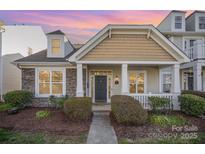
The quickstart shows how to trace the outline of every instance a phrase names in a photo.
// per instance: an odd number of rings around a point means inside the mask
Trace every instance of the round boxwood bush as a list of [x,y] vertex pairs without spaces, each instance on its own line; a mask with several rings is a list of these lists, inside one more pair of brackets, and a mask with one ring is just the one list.
[[6,103],[10,103],[14,105],[16,107],[24,107],[28,104],[32,102],[32,93],[28,91],[22,90],[14,90],[16,91],[11,91],[6,93],[4,96],[4,100]]
[[183,112],[189,115],[198,116],[203,115],[205,112],[205,99],[199,96],[194,95],[190,94],[184,94],[180,96],[179,95],[179,99],[181,103],[181,108],[182,112]]
[[77,121],[82,120],[89,120],[91,118],[92,112],[92,99],[89,97],[75,97],[67,99],[64,103],[64,107],[63,108],[64,112],[67,116],[69,119]]
[[114,95],[116,96],[112,96],[111,101],[111,108],[112,114],[117,123],[128,125],[141,125],[145,123],[148,117],[148,114],[146,110],[141,106],[140,102],[129,96],[123,95]]

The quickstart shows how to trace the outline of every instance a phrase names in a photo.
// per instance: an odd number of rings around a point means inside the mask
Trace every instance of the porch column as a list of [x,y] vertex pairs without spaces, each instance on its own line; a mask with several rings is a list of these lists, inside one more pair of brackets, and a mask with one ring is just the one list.
[[82,64],[77,64],[77,80],[76,95],[78,97],[83,97],[84,94],[83,89],[83,68]]
[[181,92],[180,89],[180,65],[178,64],[174,64],[173,69],[173,74],[172,79],[173,83],[172,81],[173,85],[173,93],[178,94]]
[[202,68],[201,64],[197,63],[196,63],[193,68],[194,82],[194,90],[198,91],[202,91],[202,78],[201,71],[202,73]]
[[176,110],[180,110],[180,104],[178,100],[178,95],[179,95],[181,91],[180,90],[180,65],[178,64],[174,64],[172,74],[173,72],[172,79],[172,86],[173,84],[172,89],[172,91],[174,94],[172,102],[173,104],[173,109]]
[[121,91],[122,96],[123,95],[127,95],[129,93],[128,88],[128,72],[127,68],[128,70],[128,65],[126,64],[122,64],[121,69],[121,82],[122,80],[121,84],[122,82]]

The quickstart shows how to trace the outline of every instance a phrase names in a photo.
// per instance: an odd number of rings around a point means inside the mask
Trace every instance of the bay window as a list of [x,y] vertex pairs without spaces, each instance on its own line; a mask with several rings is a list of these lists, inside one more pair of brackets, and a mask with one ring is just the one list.
[[36,86],[36,92],[37,96],[44,96],[46,97],[52,95],[60,96],[65,95],[65,69],[55,68],[37,68],[36,73],[37,73]]

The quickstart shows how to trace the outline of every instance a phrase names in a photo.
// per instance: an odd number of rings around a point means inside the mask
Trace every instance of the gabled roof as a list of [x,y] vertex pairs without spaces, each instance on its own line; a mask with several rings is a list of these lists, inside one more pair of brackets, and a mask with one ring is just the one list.
[[205,11],[202,11],[196,10],[194,11],[189,15],[186,17],[186,20],[190,17],[196,13],[205,13]]
[[57,30],[52,32],[47,33],[47,35],[51,35],[55,34],[60,35],[64,35],[66,34],[61,31],[61,30]]
[[71,56],[68,59],[68,61],[73,62],[75,62],[79,60],[82,56],[81,56],[84,51],[92,45],[95,44],[97,45],[96,41],[98,40],[106,33],[110,30],[115,29],[144,29],[151,30],[153,32],[170,47],[172,48],[172,51],[169,52],[177,53],[183,60],[182,62],[188,62],[189,60],[189,58],[175,45],[169,40],[159,31],[152,25],[123,25],[111,24],[113,25],[108,25],[106,26],[94,36],[87,42],[77,51]]
[[186,11],[174,10],[170,11],[166,16],[167,17],[163,17],[165,18],[156,26],[158,27],[166,20],[171,13],[182,13],[186,14]]

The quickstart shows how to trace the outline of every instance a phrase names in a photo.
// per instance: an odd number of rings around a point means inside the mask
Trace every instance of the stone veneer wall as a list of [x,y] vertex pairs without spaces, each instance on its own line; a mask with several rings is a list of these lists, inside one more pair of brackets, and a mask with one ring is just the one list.
[[[35,69],[33,68],[23,68],[22,71],[22,90],[27,90],[31,92],[32,92],[33,96],[35,96]],[[67,68],[66,71],[66,94],[71,97],[74,97],[76,94],[76,82],[77,78],[76,69],[72,68]],[[32,105],[34,107],[49,107],[52,106],[48,104],[48,98],[33,98]],[[86,69],[83,69],[83,80],[84,96],[86,92]]]
[[[68,68],[70,69],[66,69],[66,94],[71,97],[72,97],[76,96],[77,76],[77,70],[74,68]],[[86,69],[83,69],[83,82],[84,96],[86,95]]]
[[22,90],[26,90],[32,92],[33,96],[35,95],[35,69],[33,68],[23,68],[22,71]]

